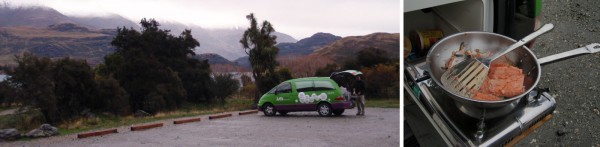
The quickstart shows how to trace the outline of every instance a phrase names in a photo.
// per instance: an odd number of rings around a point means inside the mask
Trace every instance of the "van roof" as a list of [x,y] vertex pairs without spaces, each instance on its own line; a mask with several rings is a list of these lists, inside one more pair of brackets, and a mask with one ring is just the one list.
[[328,77],[306,77],[308,78],[303,78],[291,79],[284,82],[293,82],[304,81],[308,81],[323,80],[332,80]]

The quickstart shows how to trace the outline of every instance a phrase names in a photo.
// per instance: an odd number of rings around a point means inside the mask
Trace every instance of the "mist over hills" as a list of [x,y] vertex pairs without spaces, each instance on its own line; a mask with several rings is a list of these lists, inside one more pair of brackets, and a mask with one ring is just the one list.
[[18,55],[24,52],[30,52],[36,55],[45,57],[54,58],[70,57],[72,58],[85,59],[92,65],[100,63],[103,59],[104,56],[114,51],[114,47],[110,46],[113,37],[116,32],[104,31],[90,31],[83,27],[69,23],[56,25],[45,28],[41,28],[28,26],[10,27],[0,27],[0,65],[14,64],[14,55]]
[[[196,48],[196,54],[211,53],[215,53],[220,55],[229,60],[233,60],[246,55],[239,42],[245,29],[237,29],[233,28],[229,29],[206,29],[199,26],[193,26],[185,25],[181,23],[158,20],[161,28],[171,30],[171,34],[177,35],[186,29],[192,30],[192,34],[200,43],[200,47]],[[71,17],[74,21],[88,26],[92,26],[99,29],[115,29],[118,27],[131,27],[138,30],[140,27],[137,22],[134,22],[119,15],[110,15],[112,16],[100,17]],[[296,42],[297,40],[287,34],[276,32],[275,33],[278,42]]]
[[[302,39],[294,43],[290,42],[279,43],[275,46],[279,49],[278,55],[279,57],[296,56],[305,56],[310,54],[314,52],[314,50],[336,41],[342,39],[342,37],[327,33],[320,32],[315,34],[310,37]],[[244,56],[232,61],[237,65],[246,68],[250,68],[251,64],[249,62],[249,56]]]
[[[47,56],[52,57],[79,57],[89,59],[93,55],[85,55],[83,54],[91,52],[85,49],[101,50],[102,54],[93,54],[95,61],[102,58],[113,50],[110,44],[112,38],[116,33],[116,27],[123,27],[141,29],[137,21],[133,21],[116,14],[105,16],[91,16],[87,17],[77,16],[67,16],[59,12],[52,8],[41,6],[24,6],[16,7],[5,4],[0,4],[0,26],[4,31],[2,37],[7,38],[3,41],[12,40],[20,40],[21,44],[13,43],[5,43],[2,48],[6,51],[0,53],[0,58],[5,57],[11,57],[16,54],[35,48],[42,49],[38,46],[45,44],[46,48],[53,45],[53,54]],[[196,54],[209,53],[213,53],[221,55],[229,60],[233,60],[246,55],[239,42],[239,40],[245,29],[206,29],[199,26],[188,26],[180,23],[157,20],[161,23],[161,28],[171,30],[171,34],[178,35],[185,29],[192,29],[192,34],[201,44],[196,50]],[[68,39],[62,40],[52,36],[61,30],[56,30],[67,25],[71,33],[88,33],[92,34],[99,33],[109,36],[104,36],[103,40],[90,39],[83,46]],[[27,43],[27,39],[19,38],[17,34],[25,34],[23,27],[29,27],[43,34],[39,34],[33,43]],[[295,42],[298,41],[287,34],[276,32],[278,42]],[[9,59],[0,59],[1,64],[8,64]],[[47,52],[34,52],[34,53],[45,57]],[[73,56],[74,54],[82,56]]]
[[[192,34],[200,43],[200,47],[196,48],[196,54],[211,53],[215,53],[220,55],[229,60],[233,60],[246,55],[239,41],[245,29],[237,29],[233,28],[229,29],[206,29],[199,26],[191,26],[176,22],[162,21],[158,20],[161,28],[170,30],[173,35],[178,35],[186,29],[192,30]],[[131,27],[135,29],[140,29],[139,25],[119,15],[112,15],[105,17],[74,17],[76,22],[102,29],[115,29],[118,27]],[[277,36],[277,42],[296,42],[297,40],[287,34],[276,32],[273,34]]]
[[[236,59],[247,55],[239,42],[243,33],[246,29],[208,29],[196,28],[192,28],[192,34],[200,43],[200,48],[196,50],[196,53],[215,53],[220,55],[231,61]],[[277,43],[288,42],[296,42],[297,40],[286,34],[278,32],[275,32],[274,35],[277,35]]]
[[[355,59],[357,53],[361,50],[371,48],[378,48],[388,52],[388,56],[392,59],[399,59],[399,40],[400,38],[399,33],[374,33],[363,36],[355,36],[341,37],[326,33],[317,33],[310,37],[301,40],[296,43],[283,43],[276,45],[280,50],[279,57],[284,58],[287,56],[298,56],[302,57],[311,56],[315,56],[326,57],[335,61],[341,64],[343,62],[350,59]],[[248,55],[235,60],[234,63],[243,67],[250,68],[250,64],[248,60]]]
[[70,18],[55,10],[51,8],[38,6],[22,6],[16,7],[6,3],[0,5],[0,27],[17,26],[45,27],[49,25],[64,23],[74,23]]
[[279,56],[292,55],[306,55],[310,54],[315,50],[323,46],[331,43],[340,39],[342,39],[342,37],[333,35],[334,34],[320,32],[315,34],[310,37],[302,39],[295,43],[280,43],[276,45],[279,49]]
[[74,22],[97,29],[116,29],[117,27],[136,28],[140,28],[139,24],[121,16],[116,14],[110,14],[112,15],[104,16],[89,16],[85,17],[79,16],[71,16],[68,18]]
[[[91,64],[101,63],[105,55],[113,52],[114,48],[109,44],[116,33],[117,27],[124,27],[138,29],[142,28],[136,22],[116,14],[104,16],[67,16],[52,8],[40,6],[18,7],[7,6],[6,4],[0,4],[0,65],[14,63],[13,56],[25,52],[31,52],[39,56],[55,58],[68,57],[85,59]],[[353,57],[359,50],[370,47],[380,48],[390,52],[390,56],[399,57],[399,33],[392,34],[388,33],[376,33],[363,36],[351,36],[343,38],[329,33],[316,33],[310,37],[299,40],[280,32],[275,32],[278,44],[276,46],[280,49],[279,56],[300,56],[315,55],[324,56],[338,60],[344,60]],[[207,59],[214,64],[231,64],[246,67],[250,67],[247,55],[239,42],[246,28],[212,29],[208,29],[197,26],[186,25],[181,23],[157,20],[161,24],[160,28],[171,30],[171,34],[178,35],[185,29],[192,29],[192,35],[200,42],[200,46],[195,51],[199,59]]]

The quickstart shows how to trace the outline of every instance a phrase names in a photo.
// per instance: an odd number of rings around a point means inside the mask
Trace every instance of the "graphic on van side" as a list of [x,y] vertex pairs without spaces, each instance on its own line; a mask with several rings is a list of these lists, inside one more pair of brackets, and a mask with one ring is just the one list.
[[327,99],[327,95],[324,93],[319,94],[321,95],[317,95],[313,93],[312,95],[307,95],[303,92],[300,92],[298,95],[298,97],[300,101],[300,103],[313,103],[315,101],[326,101]]

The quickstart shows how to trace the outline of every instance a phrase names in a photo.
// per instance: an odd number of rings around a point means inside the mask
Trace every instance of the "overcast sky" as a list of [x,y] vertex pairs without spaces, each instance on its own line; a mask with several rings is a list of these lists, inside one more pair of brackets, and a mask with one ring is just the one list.
[[366,35],[375,32],[383,32],[398,33],[400,28],[400,0],[272,0],[8,0],[11,4],[16,5],[24,4],[49,6],[64,14],[77,16],[119,14],[138,23],[141,18],[154,18],[160,21],[175,21],[190,25],[197,25],[207,28],[228,28],[237,27],[246,28],[249,24],[245,17],[249,13],[253,12],[259,21],[267,20],[272,23],[277,31],[288,34],[297,39],[302,39],[318,32],[325,32],[340,36]]

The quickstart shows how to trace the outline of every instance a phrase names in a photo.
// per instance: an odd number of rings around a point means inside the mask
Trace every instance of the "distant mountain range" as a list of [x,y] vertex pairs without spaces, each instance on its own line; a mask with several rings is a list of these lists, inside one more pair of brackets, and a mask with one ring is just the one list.
[[[341,62],[350,59],[355,59],[358,52],[363,49],[371,48],[378,48],[387,51],[390,58],[395,59],[399,58],[399,42],[400,38],[399,33],[375,33],[363,36],[351,36],[342,38],[328,33],[318,33],[310,37],[301,40],[296,43],[283,43],[276,45],[280,50],[279,57],[285,58],[285,56],[320,56],[325,57]],[[249,68],[251,66],[248,60],[248,55],[235,60],[234,63],[243,67]]]
[[[173,35],[178,35],[186,29],[192,30],[192,34],[200,43],[200,47],[196,48],[196,53],[200,54],[207,53],[215,53],[220,55],[229,60],[233,60],[246,55],[239,41],[245,29],[237,29],[233,28],[229,29],[206,29],[199,26],[190,26],[175,22],[169,22],[156,20],[160,22],[161,28],[170,30]],[[139,25],[118,15],[113,15],[106,17],[77,17],[75,20],[80,23],[92,26],[98,28],[108,28],[115,29],[118,27],[128,27],[139,28]],[[284,42],[296,42],[297,40],[287,34],[276,32],[273,34],[277,36],[277,42],[281,43]]]
[[332,43],[318,49],[314,51],[311,55],[316,55],[329,57],[335,60],[342,61],[348,59],[356,58],[357,53],[362,49],[371,48],[378,48],[387,51],[390,58],[393,59],[399,58],[400,42],[399,43],[400,37],[399,33],[375,33],[364,36],[353,36],[345,37]]
[[12,7],[6,3],[4,4],[0,4],[0,27],[19,26],[41,27],[43,28],[53,24],[70,23],[75,23],[70,18],[55,10],[51,8],[45,7]]
[[[239,42],[245,29],[202,29],[198,27],[192,27],[192,34],[200,43],[200,48],[196,49],[196,53],[215,53],[220,55],[224,57],[229,60],[233,60],[247,55]],[[286,34],[276,32],[273,34],[277,36],[277,42],[281,43],[284,42],[296,42],[297,40]]]
[[[102,62],[104,56],[110,53],[115,49],[109,44],[116,35],[116,27],[130,27],[136,29],[140,28],[137,22],[132,21],[118,15],[111,15],[99,17],[80,17],[66,16],[51,8],[38,6],[30,7],[11,7],[0,4],[0,64],[9,64],[14,63],[13,59],[14,55],[27,51],[37,55],[55,58],[62,57],[83,58],[93,65]],[[380,48],[389,52],[391,57],[399,58],[399,34],[377,33],[361,36],[342,37],[327,33],[318,33],[298,41],[287,34],[275,32],[279,44],[275,45],[280,49],[279,56],[302,56],[313,55],[324,56],[338,60],[343,60],[354,57],[359,50],[370,47]],[[197,26],[189,26],[173,22],[162,22],[158,20],[161,24],[160,28],[171,30],[174,35],[178,35],[185,29],[192,29],[192,34],[200,43],[200,47],[196,49],[196,59],[203,60],[207,59],[212,64],[225,64],[245,67],[249,69],[250,65],[246,54],[239,41],[245,29],[207,29]]]
[[306,55],[310,54],[315,50],[321,47],[341,39],[343,37],[332,35],[334,34],[326,33],[320,33],[322,32],[314,34],[310,37],[302,39],[295,43],[280,43],[276,45],[279,49],[279,56],[294,55]]
[[91,64],[97,64],[102,62],[104,56],[114,51],[114,48],[110,44],[115,33],[115,31],[92,31],[72,23],[64,23],[66,24],[51,25],[45,28],[41,28],[28,26],[10,27],[0,27],[0,65],[13,64],[14,55],[17,55],[27,51],[40,56],[54,58],[67,57],[85,59]]
[[[12,30],[11,32],[5,32],[5,34],[18,33],[19,29],[9,29],[16,27],[29,27],[37,29],[53,29],[47,27],[52,25],[57,26],[68,24],[83,28],[82,33],[86,30],[90,33],[97,32],[103,32],[107,35],[114,34],[117,27],[130,27],[136,29],[140,29],[139,23],[127,19],[119,15],[112,15],[97,17],[85,17],[67,16],[51,8],[39,6],[13,7],[2,4],[0,4],[0,27]],[[200,47],[196,48],[196,53],[200,54],[205,53],[213,53],[221,55],[229,60],[233,60],[246,55],[239,42],[245,29],[207,29],[197,26],[188,26],[180,23],[168,22],[158,20],[161,24],[161,28],[170,30],[174,35],[178,35],[185,29],[192,29],[192,34],[200,43]],[[14,51],[9,53],[5,52],[0,52],[0,58],[3,56],[11,56],[14,54],[22,52],[17,50],[34,47],[16,46],[6,46],[4,47]],[[276,32],[275,35],[278,36],[277,42],[296,42],[297,40],[286,34]],[[37,40],[40,44],[44,44],[42,40],[54,40],[54,42],[48,42],[48,44],[59,43],[62,41],[56,38],[52,39],[52,35],[47,35],[46,39]],[[57,55],[69,55],[72,53],[57,53],[65,50],[56,50]],[[108,46],[112,37],[108,37]],[[62,48],[69,48],[73,46],[62,46]],[[77,49],[73,48],[74,49],[67,49],[73,51]],[[10,37],[10,35],[6,36],[3,37]],[[106,43],[107,41],[100,41]],[[99,43],[92,43],[98,45]]]
[[208,60],[208,63],[212,65],[213,64],[230,64],[234,63],[226,59],[218,54],[210,53],[206,53],[202,54],[198,54],[192,58],[197,59],[201,61],[206,60]]
[[251,64],[249,60],[249,56],[244,56],[242,57],[241,57],[233,61],[234,64],[245,68],[251,69]]
[[[314,50],[341,39],[343,37],[333,35],[333,34],[320,32],[315,34],[310,37],[302,39],[295,43],[280,43],[275,46],[279,48],[278,57],[293,56],[303,56],[308,55],[314,52]],[[249,63],[248,56],[244,56],[232,61],[237,65],[241,66],[245,68],[250,68],[251,64]]]
[[119,15],[113,14],[112,15],[102,16],[92,16],[86,17],[70,16],[69,19],[76,23],[78,23],[84,26],[95,29],[116,29],[117,27],[136,28],[140,28],[139,24],[123,17]]

